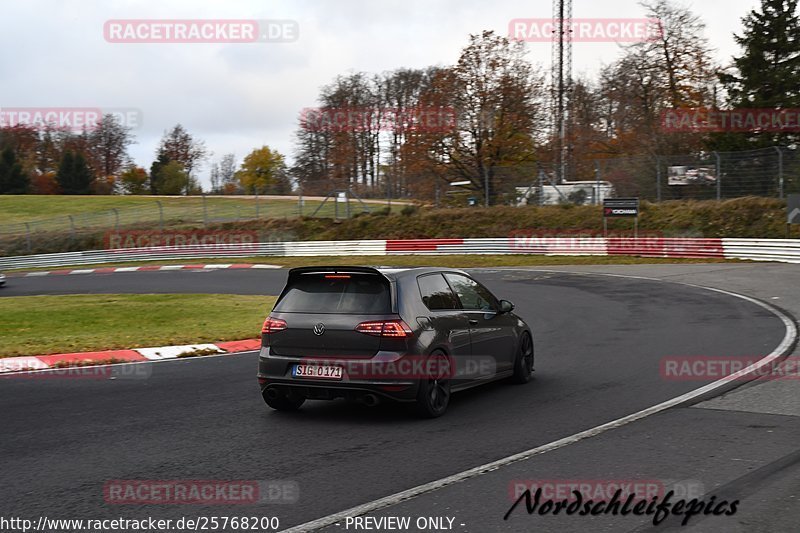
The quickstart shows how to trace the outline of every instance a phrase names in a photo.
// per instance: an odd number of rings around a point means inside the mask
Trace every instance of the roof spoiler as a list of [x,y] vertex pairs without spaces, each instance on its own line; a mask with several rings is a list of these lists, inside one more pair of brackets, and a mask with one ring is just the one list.
[[312,274],[316,273],[325,274],[351,274],[355,273],[364,274],[371,274],[383,276],[383,274],[377,269],[372,267],[354,266],[320,266],[318,267],[300,267],[290,269],[288,275],[290,279],[297,276],[305,274]]

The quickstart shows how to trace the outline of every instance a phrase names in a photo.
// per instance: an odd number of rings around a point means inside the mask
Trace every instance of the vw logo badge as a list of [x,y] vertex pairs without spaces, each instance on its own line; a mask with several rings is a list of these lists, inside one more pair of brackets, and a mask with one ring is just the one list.
[[313,330],[314,334],[319,336],[324,334],[325,330],[325,325],[322,323],[317,323],[313,328]]

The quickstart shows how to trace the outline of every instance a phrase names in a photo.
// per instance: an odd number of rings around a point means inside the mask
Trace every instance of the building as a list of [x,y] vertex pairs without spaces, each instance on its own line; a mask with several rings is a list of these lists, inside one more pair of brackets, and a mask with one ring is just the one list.
[[528,187],[516,187],[517,197],[517,205],[557,205],[563,203],[572,203],[582,205],[600,205],[605,198],[615,197],[614,186],[608,181],[576,181],[574,182],[564,182],[558,185],[544,184],[540,187],[535,185]]

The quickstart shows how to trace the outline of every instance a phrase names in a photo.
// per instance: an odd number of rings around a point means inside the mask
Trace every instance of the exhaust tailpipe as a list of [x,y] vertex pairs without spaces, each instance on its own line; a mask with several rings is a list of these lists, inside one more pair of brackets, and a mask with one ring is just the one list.
[[372,394],[366,394],[362,397],[362,401],[365,405],[369,407],[373,407],[377,405],[380,401],[378,397],[376,395]]
[[279,395],[279,391],[275,388],[269,388],[264,391],[264,396],[270,400],[274,400],[278,399]]

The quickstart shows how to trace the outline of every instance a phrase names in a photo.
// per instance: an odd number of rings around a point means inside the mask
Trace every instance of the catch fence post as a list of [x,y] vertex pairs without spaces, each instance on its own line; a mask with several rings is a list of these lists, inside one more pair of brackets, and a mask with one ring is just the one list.
[[779,196],[780,200],[784,198],[784,187],[783,164],[783,155],[781,147],[775,146],[774,148],[777,150],[779,158],[778,169],[778,176]]
[[657,201],[659,204],[662,200],[662,177],[660,161],[660,157],[656,155],[656,164],[657,170],[656,174],[657,178]]
[[160,200],[157,200],[156,202],[158,206],[159,210],[159,226],[161,231],[165,230],[164,229],[164,221],[163,206]]
[[299,216],[303,217],[303,200],[302,187],[300,184],[298,191],[298,206]]
[[600,205],[601,202],[600,197],[600,190],[601,172],[600,165],[598,160],[594,160],[595,168],[596,181],[596,185],[594,197],[594,205]]

